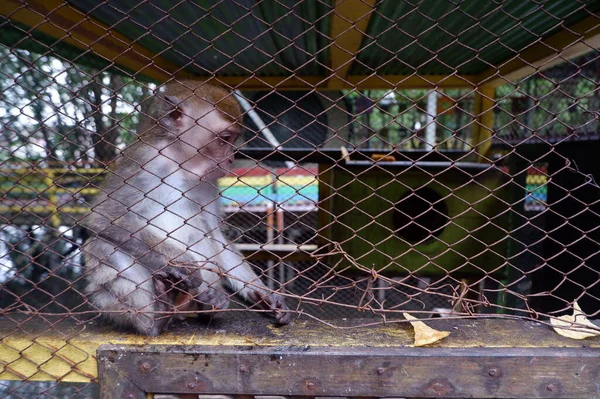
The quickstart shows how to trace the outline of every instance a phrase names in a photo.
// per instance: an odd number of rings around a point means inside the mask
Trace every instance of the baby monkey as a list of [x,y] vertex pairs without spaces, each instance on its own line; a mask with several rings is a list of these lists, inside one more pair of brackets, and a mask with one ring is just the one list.
[[155,336],[161,333],[176,312],[227,308],[230,299],[223,284],[249,302],[274,313],[277,323],[288,324],[291,320],[291,313],[280,295],[269,290],[236,250],[226,240],[220,228],[221,221],[218,200],[217,179],[225,175],[233,162],[234,145],[242,131],[239,124],[241,109],[231,93],[222,88],[199,81],[184,80],[168,84],[163,93],[155,96],[146,117],[139,124],[136,140],[122,152],[109,173],[99,194],[92,204],[91,211],[80,223],[91,231],[91,237],[82,248],[85,259],[86,292],[92,304],[116,323],[134,328],[140,333]]

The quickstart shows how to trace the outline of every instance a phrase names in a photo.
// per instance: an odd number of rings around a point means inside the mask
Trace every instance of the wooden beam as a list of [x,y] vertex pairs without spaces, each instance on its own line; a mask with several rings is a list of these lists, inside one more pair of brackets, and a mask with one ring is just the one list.
[[[345,82],[337,90],[342,88],[355,89],[386,89],[390,90],[397,89],[430,88],[473,88],[477,85],[474,76],[444,75],[353,75],[345,77]],[[302,77],[298,76],[278,77],[258,77],[254,76],[246,77],[240,76],[224,77],[218,76],[208,80],[233,88],[244,90],[317,90],[322,91],[333,90],[327,78],[315,76]]]
[[330,66],[332,71],[328,85],[328,89],[337,90],[348,86],[347,81],[347,76],[353,61],[358,53],[368,26],[369,21],[375,7],[376,0],[337,0],[334,9],[332,16],[330,35],[333,42],[329,48],[330,52]]
[[598,379],[600,350],[589,348],[504,348],[500,349],[478,348],[410,348],[394,347],[386,348],[317,346],[307,343],[301,346],[265,347],[251,342],[241,347],[203,346],[169,346],[151,345],[144,347],[117,345],[103,345],[98,351],[100,378],[99,382],[103,398],[145,398],[145,393],[279,396],[294,397],[371,397],[526,398],[598,398]]
[[482,86],[475,91],[474,106],[474,115],[476,119],[473,129],[473,138],[471,144],[476,150],[479,162],[489,162],[488,155],[491,148],[493,132],[493,109],[495,105],[495,90],[493,86]]
[[577,23],[564,29],[550,37],[531,45],[516,56],[497,67],[492,67],[477,76],[477,81],[481,85],[488,85],[495,86],[516,81],[569,59],[582,55],[594,49],[600,48],[600,14],[595,14]]
[[21,0],[1,0],[0,5],[0,14],[12,21],[19,23],[54,38],[58,41],[67,43],[77,48],[99,56],[135,74],[140,74],[160,82],[168,80],[175,74],[182,77],[192,76],[180,71],[180,67],[163,59],[152,52],[117,32],[73,7],[64,0],[29,0],[25,2]]
[[374,75],[361,75],[347,76],[346,80],[347,82],[346,86],[361,89],[378,89],[431,88],[473,88],[477,85],[473,76],[450,75],[418,75],[414,74],[410,75]]
[[263,77],[255,76],[217,76],[206,79],[208,81],[229,87],[233,89],[248,90],[307,90],[322,89],[326,88],[326,78],[317,76],[297,76],[267,76]]
[[[175,350],[182,345],[187,346],[202,345],[219,346],[224,349],[246,346],[250,343],[263,347],[282,348],[324,347],[353,348],[370,346],[384,350],[395,349],[406,350],[414,341],[414,334],[409,324],[388,317],[387,325],[380,319],[353,319],[351,329],[349,323],[339,323],[345,328],[335,328],[303,316],[284,328],[274,328],[269,318],[260,314],[256,311],[231,309],[213,317],[208,325],[205,320],[188,319],[184,322],[175,322],[168,331],[157,337],[148,337],[117,329],[114,325],[96,320],[84,322],[79,319],[87,314],[55,315],[36,316],[28,313],[20,314],[16,311],[8,313],[0,321],[0,380],[83,382],[93,381],[98,375],[96,352],[102,344],[131,345],[163,345],[170,346]],[[475,319],[459,320],[438,318],[426,321],[430,326],[439,330],[452,331],[452,335],[435,344],[434,348],[419,348],[423,352],[431,352],[431,356],[439,355],[438,350],[452,348],[462,353],[468,348],[481,348],[495,353],[500,358],[511,358],[504,351],[514,348],[529,349],[542,349],[551,348],[558,358],[570,350],[581,349],[584,343],[560,336],[549,327],[538,322],[502,319]],[[586,339],[584,350],[590,353],[600,351],[600,338]],[[600,364],[597,362],[587,367],[581,378],[587,373],[592,376],[598,376]]]

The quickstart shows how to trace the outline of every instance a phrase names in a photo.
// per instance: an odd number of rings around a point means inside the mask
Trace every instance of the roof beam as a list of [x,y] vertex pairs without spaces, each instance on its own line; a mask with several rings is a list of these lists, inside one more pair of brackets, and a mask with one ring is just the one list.
[[416,74],[406,75],[381,75],[373,74],[371,75],[353,75],[347,76],[345,86],[360,89],[400,89],[427,88],[431,89],[438,88],[473,88],[477,85],[474,76],[448,75],[420,75]]
[[519,80],[567,60],[584,54],[600,47],[600,14],[595,14],[575,24],[563,29],[559,32],[547,38],[530,45],[516,56],[497,67],[492,67],[478,75],[477,80],[480,85],[486,85],[495,86]]
[[12,21],[22,24],[56,39],[58,41],[67,43],[77,48],[101,57],[114,64],[134,74],[140,74],[160,82],[168,80],[174,74],[189,77],[189,74],[181,72],[181,68],[157,56],[152,52],[73,7],[64,0],[29,0],[25,3],[21,0],[1,0],[0,5],[0,14]]
[[376,0],[337,0],[333,12],[330,32],[330,36],[333,41],[329,48],[330,54],[330,61],[331,75],[328,84],[328,89],[337,90],[348,86],[347,79],[349,70],[355,58],[358,53],[368,26],[370,18],[375,8]]
[[311,76],[266,77],[252,76],[233,76],[229,77],[219,76],[214,77],[209,80],[223,85],[242,90],[266,90],[271,89],[275,90],[338,90],[342,88],[363,89],[379,89],[386,90],[424,88],[473,88],[477,85],[474,76],[444,75],[374,75],[351,75],[346,77],[344,85],[336,89],[332,89],[327,77]]

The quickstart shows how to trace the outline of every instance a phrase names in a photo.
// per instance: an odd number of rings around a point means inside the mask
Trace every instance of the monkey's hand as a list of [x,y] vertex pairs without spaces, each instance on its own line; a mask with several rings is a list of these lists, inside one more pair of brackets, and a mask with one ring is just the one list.
[[272,311],[275,317],[277,324],[286,325],[290,323],[292,319],[292,314],[289,310],[288,306],[286,305],[282,296],[276,293],[264,293],[254,290],[249,293],[249,299],[263,309]]
[[154,279],[155,283],[156,295],[164,301],[165,300],[171,304],[173,304],[178,294],[186,293],[190,290],[199,286],[203,283],[202,279],[192,274],[185,273],[182,269],[170,266],[167,266],[154,273]]

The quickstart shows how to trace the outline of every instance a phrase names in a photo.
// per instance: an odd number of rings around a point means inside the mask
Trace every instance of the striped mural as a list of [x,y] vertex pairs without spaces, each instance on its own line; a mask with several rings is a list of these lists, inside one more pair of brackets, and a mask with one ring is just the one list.
[[271,170],[259,167],[249,169],[236,169],[229,175],[220,179],[218,183],[221,194],[221,203],[226,207],[260,206],[275,203],[281,206],[306,205],[311,207],[316,205],[318,200],[318,183],[316,177],[318,172],[317,168],[303,168],[297,167],[292,169],[282,168]]

